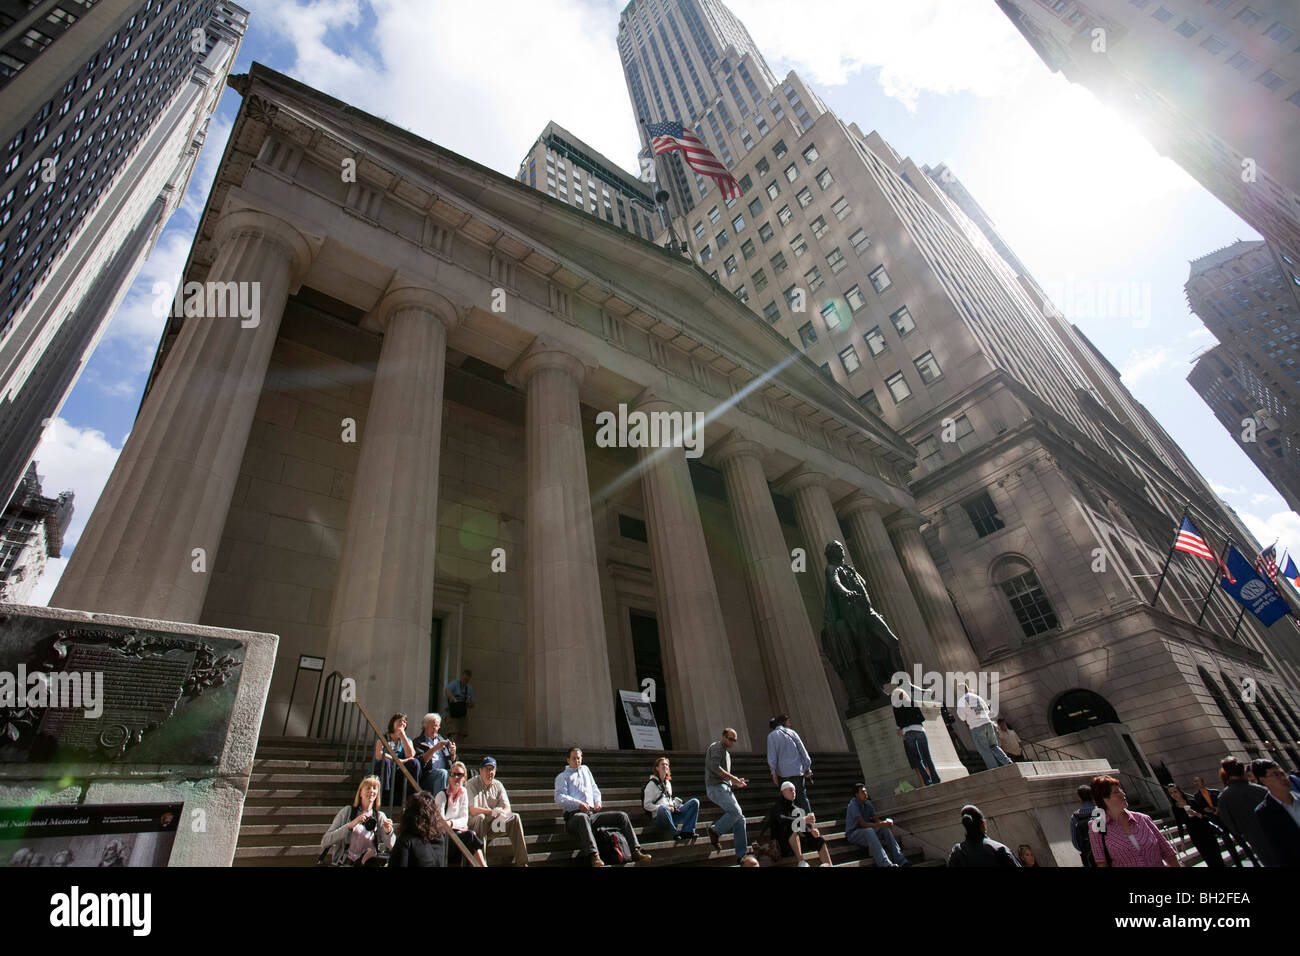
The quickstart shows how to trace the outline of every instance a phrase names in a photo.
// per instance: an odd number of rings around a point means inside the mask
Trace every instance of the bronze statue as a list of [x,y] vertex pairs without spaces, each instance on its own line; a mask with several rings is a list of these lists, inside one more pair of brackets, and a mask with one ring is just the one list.
[[845,560],[844,546],[838,540],[826,544],[827,566],[822,640],[827,656],[844,683],[849,699],[849,716],[890,703],[886,687],[892,685],[892,675],[904,671],[899,642],[883,618],[872,606],[863,578]]

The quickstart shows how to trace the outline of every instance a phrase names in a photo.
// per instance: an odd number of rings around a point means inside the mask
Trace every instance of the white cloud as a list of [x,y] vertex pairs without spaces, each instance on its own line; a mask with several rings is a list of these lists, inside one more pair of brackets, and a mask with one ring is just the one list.
[[1265,547],[1277,540],[1279,558],[1284,549],[1290,549],[1300,565],[1300,516],[1289,510],[1277,511],[1265,517],[1249,512],[1238,510],[1239,516],[1255,538]]
[[1142,379],[1159,373],[1176,364],[1175,353],[1171,347],[1157,347],[1133,350],[1121,370],[1125,384],[1132,388]]
[[66,559],[76,544],[116,462],[122,448],[112,446],[103,433],[96,430],[75,428],[61,417],[45,433],[34,454],[45,495],[53,495],[70,490],[75,493],[74,512],[64,537],[63,559],[50,561],[44,574],[36,585],[32,602],[38,604],[46,603],[66,565]]

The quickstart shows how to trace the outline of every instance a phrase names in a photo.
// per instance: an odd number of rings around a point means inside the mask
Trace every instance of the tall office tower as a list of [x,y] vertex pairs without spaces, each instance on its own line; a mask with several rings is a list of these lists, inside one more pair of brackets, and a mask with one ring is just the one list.
[[1219,421],[1282,496],[1292,510],[1300,511],[1300,445],[1294,435],[1295,420],[1293,409],[1283,404],[1261,380],[1247,362],[1219,343],[1198,356],[1187,380],[1211,409]]
[[[688,103],[692,127],[742,184],[744,197],[725,201],[710,180],[690,178],[686,221],[698,262],[855,397],[913,444],[920,460],[911,485],[925,521],[893,521],[884,530],[898,549],[928,548],[942,578],[909,582],[919,607],[955,606],[960,633],[936,638],[968,647],[981,667],[999,672],[1004,712],[1032,739],[1067,740],[1101,723],[1123,721],[1139,748],[1175,767],[1213,766],[1226,751],[1300,755],[1300,652],[1289,620],[1265,629],[1252,619],[1237,625],[1239,606],[1209,584],[1208,566],[1176,557],[1156,597],[1156,583],[1185,503],[1217,549],[1230,534],[1248,548],[1249,536],[1159,425],[1127,392],[1114,369],[1053,305],[955,177],[930,176],[881,137],[839,120],[793,73],[777,82],[743,33],[716,30],[721,5],[693,0],[637,0],[624,11],[619,40],[633,104],[659,120]],[[869,567],[877,531],[853,527],[849,546]],[[1265,688],[1269,705],[1238,701],[1235,689],[1247,677]],[[1177,713],[1145,688],[1158,686],[1190,708]],[[1128,761],[1128,747],[1120,743],[1106,755]],[[685,23],[689,42],[675,42]]]
[[1089,88],[1097,97],[1136,122],[1159,151],[1171,158],[1266,238],[1300,261],[1300,145],[1300,74],[1294,66],[1300,42],[1300,8],[1291,0],[999,0],[998,4],[1050,68]]
[[653,195],[653,187],[625,172],[607,158],[554,122],[550,121],[521,163],[517,179],[524,183],[646,239],[653,241],[666,227]]
[[74,493],[66,491],[53,498],[44,496],[36,463],[31,463],[26,470],[16,492],[0,517],[0,601],[11,603],[26,603],[49,558],[61,556],[63,537],[73,512]]
[[180,203],[247,24],[247,11],[224,0],[44,0],[38,3],[0,3],[0,163],[0,494],[7,497],[17,484],[39,440],[43,422],[56,415],[170,215]]
[[1202,357],[1188,379],[1229,431],[1293,509],[1300,510],[1300,273],[1291,257],[1262,241],[1240,241],[1191,262],[1186,290],[1189,306],[1222,344]]

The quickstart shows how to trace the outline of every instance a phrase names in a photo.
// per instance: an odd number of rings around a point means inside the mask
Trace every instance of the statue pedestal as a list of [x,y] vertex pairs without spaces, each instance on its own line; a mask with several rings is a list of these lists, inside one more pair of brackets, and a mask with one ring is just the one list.
[[[863,781],[871,794],[883,796],[920,788],[916,772],[909,766],[902,738],[898,735],[892,706],[887,704],[876,709],[847,719],[846,724],[850,732],[863,772]],[[968,772],[960,761],[937,705],[921,705],[926,718],[924,725],[932,758],[942,783],[968,776]]]

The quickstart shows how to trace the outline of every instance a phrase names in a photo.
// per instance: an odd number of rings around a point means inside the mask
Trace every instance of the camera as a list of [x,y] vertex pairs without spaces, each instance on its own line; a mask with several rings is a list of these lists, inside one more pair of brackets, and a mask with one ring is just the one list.
[[362,825],[367,831],[374,832],[377,828],[379,823],[377,815],[372,815],[367,817],[363,820]]

